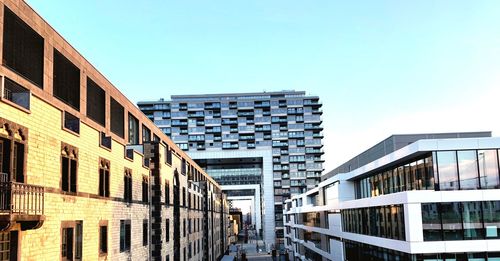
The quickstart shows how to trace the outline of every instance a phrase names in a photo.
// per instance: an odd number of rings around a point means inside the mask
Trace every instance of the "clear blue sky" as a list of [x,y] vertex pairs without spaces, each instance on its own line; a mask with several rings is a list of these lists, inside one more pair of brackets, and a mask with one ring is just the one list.
[[500,1],[291,1],[133,1],[29,0],[29,4],[94,65],[132,101],[151,100],[178,94],[264,91],[273,91],[287,89],[304,90],[313,95],[319,95],[323,103],[325,132],[326,170],[331,169],[390,135],[396,133],[490,130],[500,134],[500,85]]

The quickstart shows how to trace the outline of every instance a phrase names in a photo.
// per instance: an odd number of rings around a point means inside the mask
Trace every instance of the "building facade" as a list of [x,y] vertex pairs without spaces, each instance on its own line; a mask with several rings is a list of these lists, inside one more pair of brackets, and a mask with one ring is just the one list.
[[[223,185],[242,185],[234,196],[254,196],[259,193],[264,200],[256,207],[262,208],[262,233],[267,244],[283,244],[283,236],[282,203],[292,195],[302,193],[318,184],[322,173],[322,137],[321,103],[318,96],[307,96],[305,92],[293,91],[220,94],[206,95],[182,95],[172,96],[171,102],[163,100],[138,103],[139,108],[166,134],[172,137],[174,142],[194,159],[218,182]],[[245,186],[245,185],[261,185],[261,192]],[[267,162],[271,163],[272,169],[266,167]],[[235,192],[227,191],[230,198]]]
[[0,0],[0,61],[0,209],[0,260],[178,260],[217,260],[227,248],[228,210],[227,200],[219,185],[165,135],[153,123],[32,9],[23,1]]
[[[294,260],[452,260],[500,260],[500,179],[499,160],[500,138],[485,137],[491,133],[479,133],[440,134],[424,137],[397,135],[388,139],[403,140],[409,138],[409,143],[396,150],[388,150],[364,164],[355,165],[356,157],[347,163],[354,167],[350,168],[343,165],[336,169],[335,174],[320,183],[318,187],[285,202],[285,233],[287,250]],[[441,137],[470,137],[466,138],[445,138]],[[363,153],[357,156],[366,157]]]

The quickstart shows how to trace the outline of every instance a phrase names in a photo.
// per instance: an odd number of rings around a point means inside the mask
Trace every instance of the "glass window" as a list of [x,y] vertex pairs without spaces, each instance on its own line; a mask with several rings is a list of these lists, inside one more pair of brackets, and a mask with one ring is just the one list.
[[464,235],[465,239],[483,239],[483,225],[481,219],[481,202],[464,202],[462,206],[463,206],[463,221]]
[[475,189],[479,188],[477,155],[475,150],[469,150],[467,151],[458,151],[457,153],[458,157],[458,161],[460,181],[460,189]]
[[439,178],[439,190],[459,190],[458,179],[456,152],[454,151],[441,151],[437,153],[437,162]]
[[[462,222],[460,206],[460,202],[448,202],[446,203],[440,203],[440,207],[443,227],[444,240],[463,240]],[[439,161],[439,155],[438,158]]]
[[434,157],[429,157],[425,159],[425,170],[426,168],[425,174],[424,189],[433,190],[435,181],[434,177],[433,158]]
[[482,202],[484,223],[485,235],[486,240],[487,239],[500,238],[500,201],[488,201],[486,202]]
[[442,234],[441,232],[442,228],[440,215],[438,207],[438,204],[434,203],[429,203],[425,204],[422,204],[421,209],[422,207],[422,215],[423,231],[424,241],[437,241],[442,240]]
[[129,144],[139,144],[139,124],[137,119],[129,113],[128,116],[128,121],[129,133],[128,131]]
[[480,177],[481,188],[500,188],[499,180],[498,159],[496,150],[478,150],[478,162]]

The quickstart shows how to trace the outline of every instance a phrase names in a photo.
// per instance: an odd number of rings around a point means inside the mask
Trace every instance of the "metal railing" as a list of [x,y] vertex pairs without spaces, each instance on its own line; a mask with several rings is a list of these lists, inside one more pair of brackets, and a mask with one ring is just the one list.
[[40,186],[8,181],[8,175],[4,173],[0,173],[0,214],[13,214],[36,215],[44,215],[44,188]]

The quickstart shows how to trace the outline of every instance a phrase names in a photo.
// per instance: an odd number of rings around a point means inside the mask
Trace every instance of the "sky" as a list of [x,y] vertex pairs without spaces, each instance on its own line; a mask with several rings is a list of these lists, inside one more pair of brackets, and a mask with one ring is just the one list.
[[500,1],[421,0],[417,1],[299,1],[269,0],[239,1],[230,0],[195,1],[53,0],[28,0],[29,4],[74,47],[133,102],[163,98],[169,99],[170,95],[291,90],[302,90],[311,95],[318,95],[323,105],[323,117],[326,172],[332,169],[393,134],[432,132],[493,131],[494,136],[500,135],[500,72]]

